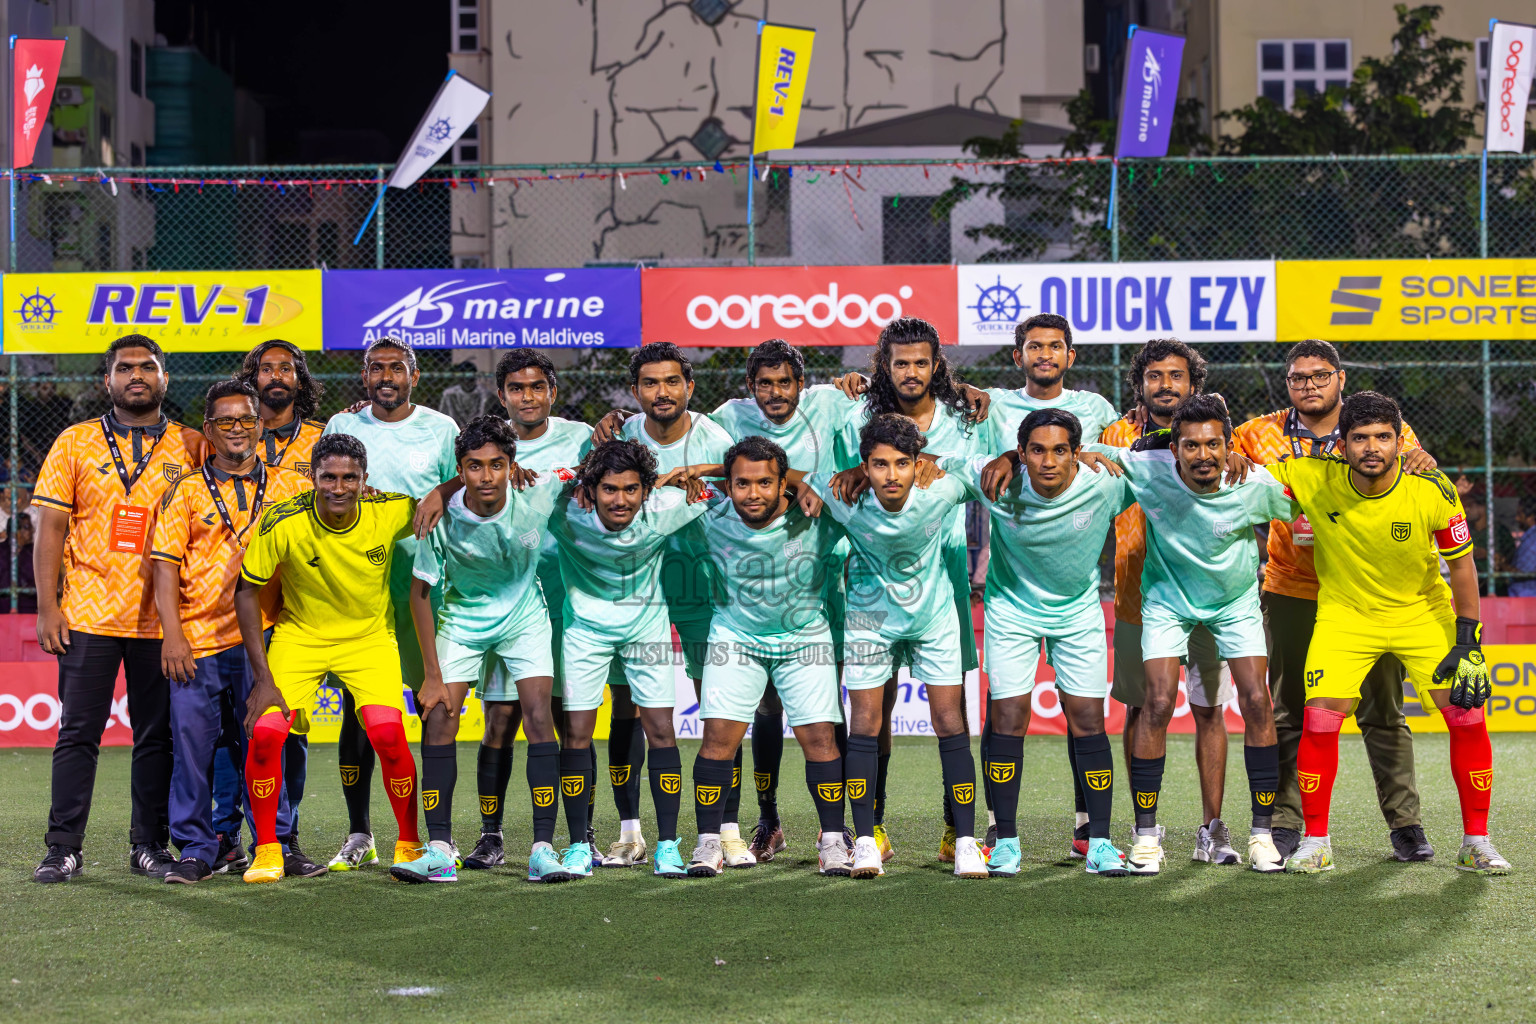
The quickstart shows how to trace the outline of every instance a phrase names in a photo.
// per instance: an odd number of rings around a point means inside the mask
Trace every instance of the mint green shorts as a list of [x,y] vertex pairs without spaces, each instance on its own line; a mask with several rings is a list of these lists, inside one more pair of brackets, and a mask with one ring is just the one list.
[[850,625],[845,631],[844,652],[844,686],[851,691],[881,687],[901,665],[909,665],[912,678],[926,685],[959,685],[963,683],[961,633],[956,616],[941,613],[923,634],[915,637],[889,639],[874,631]]
[[550,651],[550,627],[547,619],[540,618],[527,628],[490,645],[463,645],[439,633],[436,642],[436,650],[443,680],[450,683],[473,683],[477,696],[483,701],[515,701],[519,699],[516,684],[518,680],[541,676],[554,676],[554,666]]
[[1241,657],[1267,657],[1268,653],[1257,584],[1251,591],[1210,617],[1186,618],[1174,610],[1152,602],[1144,602],[1142,613],[1142,657],[1144,662],[1160,658],[1184,658],[1188,654],[1190,634],[1197,625],[1204,625],[1214,638],[1219,656],[1226,660]]
[[842,720],[841,692],[838,684],[834,646],[827,640],[774,642],[742,637],[728,630],[711,630],[708,660],[703,669],[699,718],[751,723],[770,681],[777,691],[790,727]]
[[562,639],[562,663],[564,675],[563,706],[569,710],[595,710],[602,705],[605,685],[628,685],[634,705],[649,708],[669,708],[675,704],[674,668],[670,634],[664,621],[650,637],[615,638],[575,625],[566,626]]
[[1102,699],[1109,693],[1108,647],[1102,613],[1095,609],[1093,622],[1084,621],[1060,631],[1045,632],[993,611],[987,612],[984,638],[985,660],[990,699],[1002,699],[1029,695],[1033,690],[1040,651],[1043,642],[1048,661],[1054,670],[1056,690],[1072,696]]

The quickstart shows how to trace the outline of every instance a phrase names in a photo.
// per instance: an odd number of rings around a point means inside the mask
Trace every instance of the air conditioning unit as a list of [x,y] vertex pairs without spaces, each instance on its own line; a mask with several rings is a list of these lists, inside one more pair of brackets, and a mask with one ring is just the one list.
[[1089,74],[1096,74],[1100,72],[1101,66],[1101,52],[1100,45],[1096,43],[1085,44],[1084,55],[1084,71]]
[[61,85],[56,86],[54,94],[54,104],[62,106],[77,106],[85,102],[83,87],[76,85]]

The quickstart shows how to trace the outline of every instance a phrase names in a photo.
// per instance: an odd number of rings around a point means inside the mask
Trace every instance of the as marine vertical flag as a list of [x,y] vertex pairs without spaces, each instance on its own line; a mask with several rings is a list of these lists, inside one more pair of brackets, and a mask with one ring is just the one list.
[[814,29],[764,23],[759,23],[759,38],[752,150],[754,154],[774,150],[792,148],[795,144],[799,118],[804,97],[815,33]]
[[1532,85],[1533,66],[1536,62],[1536,26],[1499,21],[1492,24],[1488,66],[1488,99],[1486,113],[1485,152],[1520,152],[1524,149],[1526,112]]
[[12,38],[12,92],[13,100],[12,141],[13,167],[25,167],[32,163],[37,143],[44,129],[66,43],[64,39],[18,38]]
[[1180,80],[1184,37],[1133,26],[1125,64],[1122,99],[1115,152],[1116,157],[1163,157],[1167,155],[1170,133]]

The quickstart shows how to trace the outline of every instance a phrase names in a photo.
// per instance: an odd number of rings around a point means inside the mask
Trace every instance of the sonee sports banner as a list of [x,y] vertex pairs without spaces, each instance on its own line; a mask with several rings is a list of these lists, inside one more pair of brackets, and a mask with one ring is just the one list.
[[1331,341],[1474,340],[1536,340],[1536,259],[1438,260],[1280,261],[1277,266],[1277,282],[1280,296],[1277,340],[1284,342],[1320,337]]

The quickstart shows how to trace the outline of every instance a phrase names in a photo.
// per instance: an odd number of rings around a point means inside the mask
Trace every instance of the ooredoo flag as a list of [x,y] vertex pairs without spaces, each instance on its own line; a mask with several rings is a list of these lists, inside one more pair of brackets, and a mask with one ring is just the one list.
[[1180,79],[1184,37],[1136,27],[1131,37],[1127,55],[1115,155],[1123,157],[1162,157],[1167,155],[1171,127]]
[[1532,82],[1533,65],[1536,61],[1536,26],[1498,21],[1492,27],[1488,67],[1489,77],[1485,140],[1485,149],[1490,152],[1522,152],[1524,148],[1525,118]]
[[13,110],[12,167],[25,167],[32,163],[37,143],[44,129],[66,42],[62,39],[13,38]]
[[761,153],[771,150],[792,148],[795,144],[799,118],[804,97],[815,30],[760,22],[752,153]]

